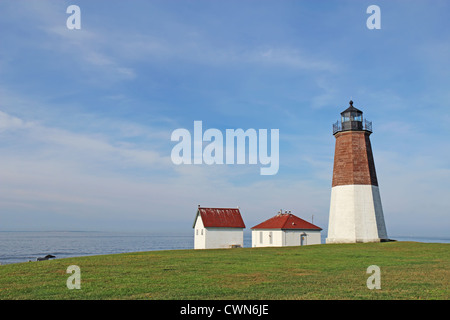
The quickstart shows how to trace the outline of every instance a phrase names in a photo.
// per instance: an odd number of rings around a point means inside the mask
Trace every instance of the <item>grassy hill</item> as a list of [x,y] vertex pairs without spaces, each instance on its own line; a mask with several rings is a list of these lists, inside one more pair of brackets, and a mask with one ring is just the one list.
[[[450,259],[450,244],[403,242],[360,244],[334,244],[298,247],[272,248],[247,248],[212,250],[188,250],[156,251],[59,259],[0,266],[0,299],[184,299],[263,299],[267,300],[314,299],[449,299]],[[65,271],[69,265],[78,265],[81,271],[81,290],[69,290],[65,284],[69,276]],[[369,275],[365,272],[370,265],[378,265],[381,270],[381,289],[369,290],[365,284]]]

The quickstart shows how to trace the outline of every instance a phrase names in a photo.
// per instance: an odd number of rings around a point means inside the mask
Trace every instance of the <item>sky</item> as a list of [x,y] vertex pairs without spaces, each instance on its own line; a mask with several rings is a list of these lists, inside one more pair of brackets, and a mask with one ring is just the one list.
[[[0,0],[0,219],[0,231],[23,230],[145,231],[168,230],[191,233],[197,207],[240,207],[247,230],[284,209],[327,230],[335,140],[331,128],[351,100],[374,125],[371,140],[388,236],[450,236],[450,26],[448,1],[382,1],[244,0],[236,1],[176,0],[172,1],[136,0],[58,1]],[[171,141],[172,132],[181,127],[193,132],[195,121],[202,121],[204,129],[279,129],[279,171],[273,175],[260,175],[260,164],[174,164],[170,154],[177,142]],[[80,29],[69,29],[66,24],[72,13],[65,12],[71,4],[80,7]],[[366,11],[371,4],[380,7],[380,29],[369,29],[366,22],[372,15]]]

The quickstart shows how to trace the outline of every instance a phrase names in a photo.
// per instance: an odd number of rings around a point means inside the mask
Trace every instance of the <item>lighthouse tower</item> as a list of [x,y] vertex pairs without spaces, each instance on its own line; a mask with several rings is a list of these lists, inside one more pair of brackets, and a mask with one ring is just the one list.
[[372,132],[372,122],[363,119],[363,112],[353,106],[353,101],[350,101],[350,106],[341,113],[341,121],[336,122],[333,126],[333,134],[336,138],[329,219],[327,243],[379,242],[388,240],[373,157],[369,136]]

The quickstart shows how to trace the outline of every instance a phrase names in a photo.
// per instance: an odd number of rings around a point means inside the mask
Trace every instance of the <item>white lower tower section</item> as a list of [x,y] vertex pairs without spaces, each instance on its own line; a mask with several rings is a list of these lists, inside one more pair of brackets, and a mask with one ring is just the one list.
[[344,243],[367,242],[379,242],[388,239],[387,235],[379,190],[378,186],[370,185],[341,185],[332,187],[329,219],[328,236],[325,243]]

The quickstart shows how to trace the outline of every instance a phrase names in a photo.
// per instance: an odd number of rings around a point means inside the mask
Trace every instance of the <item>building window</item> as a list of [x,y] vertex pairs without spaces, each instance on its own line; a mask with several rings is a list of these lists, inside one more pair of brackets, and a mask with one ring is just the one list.
[[273,244],[272,233],[273,232],[269,232],[269,244]]
[[198,229],[196,229],[196,235],[198,235]]
[[201,229],[201,235],[203,235],[203,229]]
[[263,242],[263,233],[264,232],[260,231],[260,244],[264,243]]

